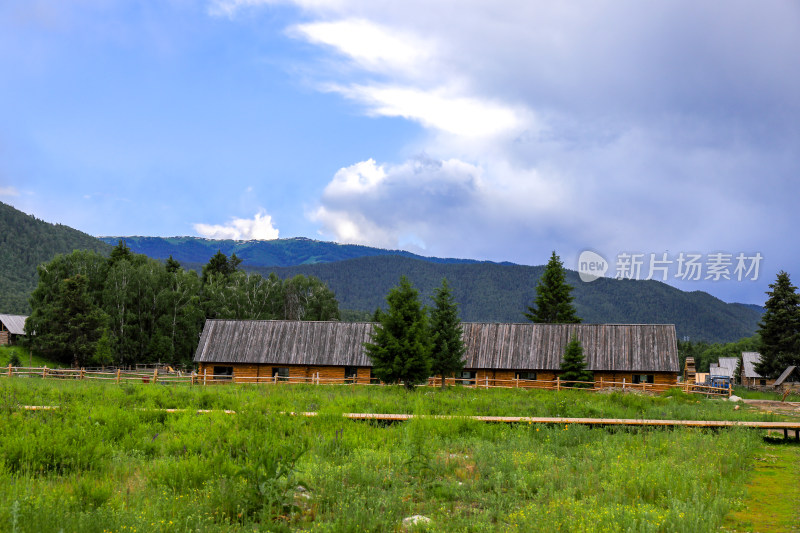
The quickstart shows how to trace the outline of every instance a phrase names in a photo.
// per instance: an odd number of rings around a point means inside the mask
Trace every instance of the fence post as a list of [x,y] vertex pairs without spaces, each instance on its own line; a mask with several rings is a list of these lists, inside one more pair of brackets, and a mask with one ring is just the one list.
[[79,379],[82,380],[84,379],[85,373],[85,369],[82,367],[80,371],[80,375]]
[[158,369],[156,368],[155,370],[154,368],[153,379],[152,383],[155,384],[158,378]]
[[518,388],[519,386],[519,380],[518,376],[515,376],[515,388]]
[[600,389],[602,390],[604,387],[604,380],[602,375],[601,374],[600,381]]
[[11,363],[9,363],[8,368],[8,377],[12,377],[12,367]]
[[116,372],[116,383],[119,384],[120,382],[121,369],[120,371],[119,367]]
[[205,387],[206,383],[206,376],[207,368],[204,367],[203,370],[203,384]]
[[489,388],[488,379],[488,375],[489,374],[485,375],[485,388],[487,389]]
[[626,378],[623,378],[622,385],[623,383],[623,391],[625,391],[626,385]]
[[560,376],[556,376],[556,390],[559,391],[560,391]]
[[46,378],[47,372],[48,369],[46,365],[45,365],[42,372],[42,377],[43,379]]
[[642,384],[642,388],[643,392],[646,392],[646,382],[645,380]]

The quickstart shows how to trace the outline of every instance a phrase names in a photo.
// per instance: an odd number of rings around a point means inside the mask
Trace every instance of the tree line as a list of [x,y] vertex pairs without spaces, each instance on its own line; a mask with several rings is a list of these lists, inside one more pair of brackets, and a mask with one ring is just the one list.
[[240,258],[217,252],[202,269],[202,274],[185,270],[171,257],[164,263],[131,252],[122,240],[107,257],[92,251],[79,250],[59,256],[38,267],[38,284],[30,298],[32,312],[25,325],[26,334],[33,350],[53,360],[79,367],[151,363],[188,364],[192,359],[206,318],[232,319],[265,319],[330,320],[339,318],[338,303],[332,291],[320,279],[299,275],[283,281],[274,274],[265,277],[240,270]]
[[729,343],[718,343],[710,344],[705,342],[677,341],[681,368],[683,368],[687,357],[694,357],[697,372],[708,372],[710,363],[717,362],[720,357],[735,357],[740,359],[742,352],[759,352],[761,361],[755,365],[755,371],[764,378],[775,379],[790,366],[800,366],[800,296],[797,292],[797,287],[792,284],[788,273],[780,270],[775,282],[769,285],[771,290],[765,293],[768,297],[764,305],[765,311],[758,325],[757,334]]
[[[403,383],[408,389],[423,383],[432,375],[441,376],[441,387],[445,387],[445,377],[460,373],[464,367],[465,348],[457,306],[446,278],[442,279],[441,286],[434,290],[433,307],[423,306],[419,298],[419,293],[405,276],[401,276],[399,285],[391,289],[386,297],[388,311],[376,310],[373,320],[377,322],[370,341],[365,344],[365,350],[372,363],[373,374],[385,383]],[[572,287],[566,283],[564,265],[554,251],[536,287],[536,299],[523,315],[534,323],[581,323],[573,305]],[[593,381],[593,373],[588,371],[581,343],[574,336],[567,345],[561,367],[563,379],[569,381]]]

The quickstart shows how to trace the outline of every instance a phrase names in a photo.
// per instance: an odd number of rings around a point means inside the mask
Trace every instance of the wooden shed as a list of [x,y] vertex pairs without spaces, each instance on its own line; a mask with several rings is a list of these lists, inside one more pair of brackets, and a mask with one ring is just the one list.
[[[545,324],[521,323],[462,323],[463,337],[466,347],[464,372],[455,377],[466,382],[500,384],[515,380],[553,380],[560,372],[560,364],[567,344],[574,334],[581,342],[588,368],[594,372],[596,381],[676,385],[679,367],[675,329],[673,325]],[[364,350],[364,342],[369,342],[374,324],[367,323],[273,321],[207,320],[194,359],[201,372],[228,379],[254,381],[309,381],[315,378],[348,380],[363,383],[372,382],[371,363]]]
[[775,380],[765,378],[755,371],[755,366],[760,362],[761,354],[757,352],[742,352],[741,373],[741,381],[742,385],[752,388],[757,388],[771,386],[774,384]]
[[0,345],[8,345],[16,343],[17,338],[24,335],[24,326],[27,316],[18,315],[0,314]]
[[800,390],[800,367],[794,366],[790,366],[774,381],[774,386],[776,389],[787,390],[787,389],[794,390]]

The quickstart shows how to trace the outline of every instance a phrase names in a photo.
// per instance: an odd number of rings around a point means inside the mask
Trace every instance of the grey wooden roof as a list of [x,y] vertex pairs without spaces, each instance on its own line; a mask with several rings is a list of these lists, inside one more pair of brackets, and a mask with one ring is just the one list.
[[[774,384],[775,387],[779,386],[785,382],[793,373],[798,367],[794,366],[789,366],[779,377]],[[797,378],[800,378],[800,373],[798,373]]]
[[[710,365],[710,373],[715,376],[721,376],[734,377],[738,363],[738,357],[719,357],[717,365]],[[717,371],[712,371],[715,367]]]
[[0,321],[11,334],[20,335],[24,335],[24,326],[27,316],[3,314],[0,314]]
[[757,352],[742,352],[742,374],[744,378],[762,378],[762,376],[755,371],[755,365],[760,362],[761,355]]
[[[598,370],[642,372],[647,371],[679,372],[675,329],[673,325],[638,325],[495,323],[463,323],[463,336],[467,349],[465,360],[465,368],[524,370],[559,370],[566,345],[574,333],[581,342],[589,369]],[[305,365],[372,366],[364,351],[362,343],[370,341],[373,323],[207,320],[195,355],[194,362]]]
[[588,369],[595,371],[679,371],[675,325],[570,324],[545,324],[463,323],[464,340],[467,347],[466,366],[470,368],[553,370],[559,369],[567,344],[574,334],[581,342]]
[[363,343],[369,341],[372,330],[372,323],[362,323],[294,321],[207,320],[194,358],[195,362],[212,362],[305,365],[371,366],[371,362],[364,352]]

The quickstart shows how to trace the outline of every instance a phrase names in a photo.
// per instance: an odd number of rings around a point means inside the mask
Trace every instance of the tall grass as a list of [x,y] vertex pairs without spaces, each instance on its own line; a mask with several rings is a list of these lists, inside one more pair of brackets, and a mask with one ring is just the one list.
[[27,348],[19,346],[0,346],[0,367],[7,367],[15,354],[21,364],[16,366],[26,366],[41,367],[46,366],[49,368],[60,368],[66,365],[50,360],[37,355],[32,355]]
[[[345,420],[340,412],[407,412],[419,414],[488,414],[673,418],[727,418],[750,416],[721,401],[700,399],[676,393],[665,397],[585,393],[573,391],[419,390],[412,393],[392,387],[171,387],[152,385],[119,386],[80,382],[53,383],[30,379],[0,379],[0,531],[72,531],[123,532],[297,530],[322,531],[393,531],[406,515],[421,514],[431,518],[430,531],[710,531],[718,528],[725,514],[741,498],[741,482],[760,437],[753,431],[613,429],[526,424],[492,425],[465,419],[416,418],[406,423],[386,425]],[[60,405],[56,411],[23,411],[18,405]],[[319,411],[316,418],[290,417],[280,411]],[[237,413],[196,413],[197,408],[234,409]],[[174,414],[142,408],[187,408]]]

